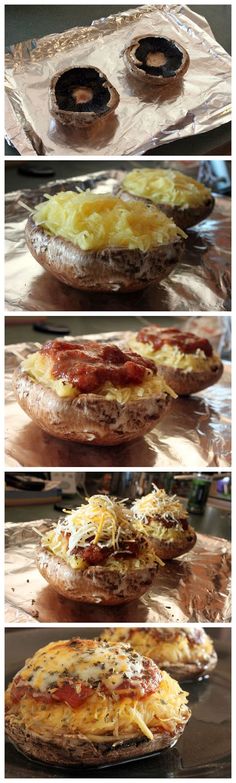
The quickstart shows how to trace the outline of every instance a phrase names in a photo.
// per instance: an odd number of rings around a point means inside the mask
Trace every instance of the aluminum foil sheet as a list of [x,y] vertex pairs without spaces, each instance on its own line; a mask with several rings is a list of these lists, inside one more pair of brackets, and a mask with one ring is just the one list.
[[[231,199],[216,195],[215,209],[209,218],[188,232],[184,259],[179,263],[168,277],[160,283],[151,285],[143,291],[130,294],[113,293],[96,295],[78,291],[64,284],[42,268],[32,256],[25,243],[24,232],[28,214],[24,204],[31,209],[44,198],[45,191],[49,196],[61,190],[83,190],[90,189],[97,193],[111,192],[124,173],[112,170],[81,176],[68,180],[57,180],[36,188],[12,192],[6,195],[6,223],[5,228],[6,250],[5,297],[7,310],[60,311],[112,311],[116,310],[129,312],[133,310],[184,311],[229,310],[231,290],[231,246],[230,242],[231,220]],[[188,167],[181,162],[179,168],[188,174]]]
[[178,559],[167,563],[159,569],[151,588],[136,602],[117,607],[107,607],[79,604],[60,596],[51,588],[40,574],[35,564],[35,551],[40,542],[40,534],[53,525],[51,520],[39,520],[25,523],[7,523],[6,528],[6,549],[5,554],[6,574],[5,578],[6,598],[5,622],[21,624],[34,622],[81,622],[111,623],[120,622],[134,623],[153,622],[229,622],[231,611],[231,589],[230,584],[231,562],[231,544],[225,539],[198,534],[196,545],[190,552]]
[[[216,41],[206,20],[187,6],[174,4],[164,5],[147,5],[95,21],[90,27],[76,27],[65,32],[23,42],[10,47],[6,55],[6,137],[22,155],[107,155],[111,156],[142,154],[146,151],[171,141],[205,132],[229,122],[231,107],[230,75],[231,71],[231,58]],[[95,66],[102,70],[120,94],[120,102],[115,113],[106,119],[101,120],[86,131],[75,131],[56,123],[47,110],[49,83],[56,71],[65,70],[78,64]],[[143,34],[156,34],[158,30],[163,35],[180,42],[187,50],[190,56],[190,68],[180,83],[156,89],[142,84],[129,75],[125,68],[122,53],[133,37]]]
[[[6,440],[5,455],[5,465],[11,467],[23,466],[32,467],[84,467],[88,468],[115,467],[176,469],[205,469],[209,467],[227,467],[231,465],[231,366],[229,362],[224,362],[224,372],[219,382],[196,395],[175,399],[170,410],[152,431],[144,437],[126,444],[99,447],[62,440],[51,436],[34,424],[16,402],[12,387],[12,376],[15,369],[26,355],[39,349],[40,343],[20,343],[6,347],[6,375],[5,434]],[[129,338],[130,333],[105,333],[94,335],[86,335],[86,339],[94,339],[122,344]]]

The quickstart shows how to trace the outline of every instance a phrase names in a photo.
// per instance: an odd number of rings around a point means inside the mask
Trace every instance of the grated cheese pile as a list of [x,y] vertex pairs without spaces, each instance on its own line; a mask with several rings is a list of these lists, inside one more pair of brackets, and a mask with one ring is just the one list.
[[69,191],[60,192],[55,195],[46,197],[46,201],[37,205],[33,213],[34,222],[48,231],[55,236],[59,236],[70,241],[84,251],[95,251],[110,247],[117,248],[138,249],[145,252],[151,248],[175,241],[181,237],[185,237],[184,232],[175,225],[174,221],[155,208],[136,202],[131,201],[127,203],[117,197],[110,195],[96,195],[91,192],[79,193]]
[[[150,493],[135,501],[132,506],[132,511],[137,521],[137,525],[140,531],[147,532],[160,540],[170,541],[176,538],[185,540],[188,531],[184,530],[178,520],[187,519],[187,512],[176,495],[170,496],[166,493],[164,489],[159,489],[154,486],[154,490]],[[175,523],[175,527],[168,528],[163,525],[160,517],[164,520],[173,520]]]
[[121,571],[139,568],[143,565],[152,564],[159,561],[152,550],[140,544],[140,553],[139,557],[115,560],[113,555],[117,552],[121,553],[127,551],[124,546],[124,542],[140,540],[140,534],[137,530],[131,513],[124,505],[124,501],[117,501],[103,495],[95,495],[90,497],[87,503],[68,513],[58,522],[56,526],[42,537],[42,546],[47,548],[55,554],[61,556],[72,568],[85,570],[88,566],[85,560],[78,554],[72,554],[75,547],[85,548],[92,544],[97,545],[101,548],[105,547],[112,548],[113,551],[106,560],[106,569]]
[[122,182],[122,187],[132,195],[147,198],[157,204],[166,204],[182,208],[197,207],[203,204],[211,195],[211,191],[201,183],[190,177],[178,171],[167,169],[147,169],[143,168],[133,170],[125,176]]

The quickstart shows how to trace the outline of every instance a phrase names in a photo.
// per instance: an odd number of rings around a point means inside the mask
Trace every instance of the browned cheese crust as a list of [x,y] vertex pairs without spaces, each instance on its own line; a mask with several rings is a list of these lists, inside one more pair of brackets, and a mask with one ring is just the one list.
[[224,367],[220,359],[218,359],[217,364],[201,372],[191,371],[187,373],[180,369],[164,365],[157,365],[158,369],[158,376],[162,376],[170,387],[173,389],[178,396],[184,396],[196,393],[218,382],[222,375]]
[[215,200],[213,196],[207,196],[201,205],[194,207],[181,208],[177,206],[160,203],[155,203],[150,199],[140,196],[136,196],[122,188],[122,184],[115,187],[114,192],[121,198],[128,201],[131,200],[143,201],[145,204],[149,204],[159,209],[166,214],[166,216],[173,219],[176,226],[185,230],[199,223],[207,218],[213,210],[215,204]]
[[[80,128],[85,128],[98,121],[99,117],[95,112],[77,112],[64,110],[59,108],[57,103],[55,91],[58,80],[64,73],[65,69],[56,73],[51,80],[49,90],[49,111],[52,116],[63,125]],[[119,94],[112,84],[107,79],[104,73],[99,69],[92,66],[95,71],[105,78],[104,87],[109,91],[110,97],[107,106],[106,111],[102,116],[102,118],[107,117],[113,112],[114,112],[120,100]]]
[[138,67],[139,61],[136,57],[136,48],[141,40],[150,37],[140,35],[134,38],[133,38],[130,44],[124,51],[124,60],[128,71],[140,81],[145,82],[150,85],[156,85],[160,87],[167,84],[171,85],[184,76],[189,67],[190,61],[188,53],[183,46],[166,37],[164,38],[170,43],[176,43],[178,49],[182,52],[183,56],[182,64],[173,76],[168,77],[164,77],[161,75],[155,75],[147,74],[142,68]]
[[[209,655],[209,660],[205,662],[200,660],[192,663],[178,663],[180,664],[165,663],[165,669],[171,676],[179,681],[185,681],[193,679],[197,679],[204,676],[209,675],[213,671],[216,666],[218,658],[217,654],[214,650],[210,656]],[[152,659],[159,665],[158,660]]]
[[41,547],[36,554],[36,564],[41,574],[56,591],[65,597],[79,602],[92,603],[99,603],[107,605],[113,605],[126,603],[145,593],[152,582],[157,570],[158,566],[154,564],[147,564],[145,568],[133,569],[126,573],[108,570],[104,565],[88,566],[86,571],[80,571],[72,568],[65,561],[48,550]]
[[168,276],[174,267],[182,257],[183,249],[183,240],[179,237],[172,243],[157,246],[146,251],[135,249],[108,247],[98,251],[84,251],[70,241],[58,236],[53,236],[44,228],[35,224],[31,216],[27,222],[25,232],[26,243],[33,257],[48,271],[61,281],[75,288],[88,291],[132,292],[146,287],[153,281],[157,282]]
[[108,400],[103,397],[91,393],[87,394],[82,394],[74,398],[61,398],[50,388],[34,380],[19,366],[13,376],[13,387],[18,403],[33,421],[49,434],[64,439],[95,445],[111,445],[133,440],[143,435],[152,429],[170,406],[173,399],[163,392],[159,397],[147,397],[128,402],[123,405],[115,400]]
[[172,542],[160,540],[160,541],[156,538],[149,538],[152,544],[157,556],[164,561],[170,560],[179,557],[192,549],[196,543],[197,537],[195,532],[192,527],[189,527],[188,534],[187,532],[185,541],[182,540],[178,541],[176,539]]
[[183,732],[190,716],[190,712],[182,722],[175,734],[171,736],[168,732],[157,733],[152,741],[142,735],[132,739],[107,743],[94,743],[82,735],[62,734],[52,738],[43,738],[28,731],[25,726],[20,725],[16,717],[12,714],[6,714],[6,731],[9,738],[17,748],[28,757],[35,759],[44,763],[61,766],[65,765],[72,767],[77,765],[92,766],[98,766],[104,764],[116,763],[152,753],[174,745]]

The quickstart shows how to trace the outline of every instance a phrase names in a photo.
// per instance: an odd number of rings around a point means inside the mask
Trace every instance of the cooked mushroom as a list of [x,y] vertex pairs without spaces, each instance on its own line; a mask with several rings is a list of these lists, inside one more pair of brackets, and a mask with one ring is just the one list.
[[49,91],[49,110],[53,117],[65,125],[81,127],[89,125],[98,119],[107,116],[116,109],[119,102],[119,94],[113,86],[107,79],[106,75],[97,68],[88,66],[83,67],[75,67],[55,74],[51,81]]
[[189,66],[189,56],[186,50],[178,43],[168,38],[161,36],[146,35],[137,37],[133,39],[128,47],[124,51],[124,60],[129,71],[139,80],[146,81],[150,84],[156,84],[160,86],[163,84],[171,83],[176,80],[186,72]]

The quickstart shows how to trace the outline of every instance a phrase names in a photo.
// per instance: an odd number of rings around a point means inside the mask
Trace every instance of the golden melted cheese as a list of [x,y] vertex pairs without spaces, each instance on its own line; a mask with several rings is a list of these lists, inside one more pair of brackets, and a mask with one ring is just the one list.
[[[27,731],[32,732],[39,737],[48,737],[53,740],[53,736],[79,735],[89,740],[96,742],[123,740],[144,735],[151,740],[156,732],[167,731],[172,736],[178,728],[190,715],[187,705],[187,693],[180,688],[179,684],[166,673],[162,671],[162,678],[156,691],[140,699],[127,697],[123,697],[117,701],[111,696],[95,692],[83,703],[75,709],[64,703],[44,704],[29,696],[25,696],[16,704],[12,704],[11,697],[11,686],[7,689],[6,700],[7,711],[12,713],[17,719],[18,725],[23,724]],[[113,664],[117,665],[117,655]]]
[[96,195],[92,193],[78,193],[67,191],[50,196],[36,207],[33,214],[34,222],[48,231],[55,236],[59,236],[70,241],[84,251],[95,251],[111,247],[130,249],[138,249],[145,252],[153,247],[173,242],[181,237],[185,237],[184,232],[175,225],[172,219],[168,218],[162,213],[141,203],[133,202],[126,203],[117,197],[110,195]]
[[187,208],[191,207],[195,208],[200,206],[211,197],[211,191],[201,183],[190,177],[178,171],[167,169],[143,169],[134,169],[125,176],[122,182],[123,189],[132,195],[149,199],[155,204],[166,204],[174,207]]
[[160,667],[165,667],[169,664],[190,663],[204,663],[208,661],[214,650],[212,641],[202,628],[201,643],[195,642],[184,633],[184,629],[181,629],[174,640],[168,640],[168,628],[166,635],[167,638],[158,639],[154,629],[145,629],[107,628],[100,637],[112,644],[123,642],[130,643],[134,649],[144,656],[152,658]]
[[31,659],[27,660],[24,666],[18,674],[22,683],[29,683],[32,688],[43,693],[48,691],[53,687],[59,687],[69,677],[76,689],[80,690],[80,683],[82,682],[93,687],[99,682],[103,684],[112,695],[115,688],[121,686],[124,681],[129,680],[136,681],[141,686],[144,673],[144,666],[143,657],[138,654],[133,654],[132,648],[128,645],[121,644],[109,645],[103,642],[98,643],[93,640],[87,641],[77,639],[53,642],[38,650]]
[[184,373],[197,372],[202,372],[207,371],[213,367],[220,365],[220,360],[218,355],[214,353],[211,357],[207,357],[202,350],[198,348],[193,354],[183,353],[178,346],[165,344],[158,350],[154,350],[152,343],[143,343],[134,337],[129,340],[129,348],[143,356],[145,358],[152,359],[158,365],[168,366],[174,369],[181,369]]
[[[124,506],[124,502],[115,500],[103,495],[95,495],[90,497],[87,503],[68,513],[57,523],[56,527],[48,531],[41,539],[42,546],[63,559],[74,569],[85,570],[89,565],[79,554],[72,553],[76,547],[85,548],[92,544],[97,545],[101,548],[105,547],[113,549],[112,554],[107,558],[104,565],[106,569],[125,572],[161,562],[154,553],[151,547],[140,543],[140,549],[138,557],[122,558],[122,552],[127,552],[127,541],[140,541],[140,533],[137,529],[136,523],[130,511]],[[114,552],[120,553],[119,559],[114,559]]]
[[[141,385],[133,385],[122,387],[114,387],[111,382],[107,382],[99,389],[94,393],[98,396],[101,396],[108,400],[115,400],[123,405],[129,402],[143,398],[168,394],[174,398],[178,397],[175,393],[163,379],[158,377],[147,371],[147,376]],[[26,371],[32,379],[37,381],[50,388],[61,398],[71,398],[78,397],[80,393],[79,389],[61,379],[55,379],[52,375],[52,358],[38,351],[29,355],[22,363],[22,369]]]

